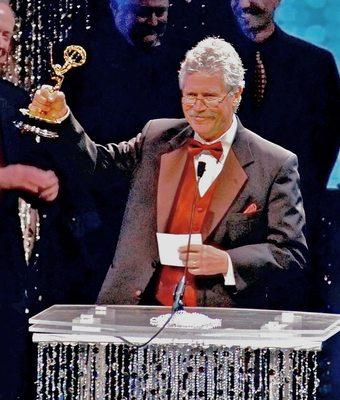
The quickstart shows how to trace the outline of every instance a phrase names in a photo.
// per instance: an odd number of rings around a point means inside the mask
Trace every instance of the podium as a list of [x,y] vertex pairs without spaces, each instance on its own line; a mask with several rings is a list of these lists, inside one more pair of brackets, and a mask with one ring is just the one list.
[[38,347],[37,372],[37,399],[77,399],[82,400],[131,399],[242,399],[281,400],[298,399],[305,400],[316,399],[318,383],[317,370],[317,356],[322,347],[322,343],[340,330],[340,315],[330,314],[244,309],[200,308],[186,308],[188,322],[203,314],[210,321],[217,321],[216,326],[176,326],[167,327],[146,347],[137,347],[152,337],[160,329],[150,324],[151,317],[160,319],[171,311],[168,307],[130,306],[55,305],[30,319],[30,330]]

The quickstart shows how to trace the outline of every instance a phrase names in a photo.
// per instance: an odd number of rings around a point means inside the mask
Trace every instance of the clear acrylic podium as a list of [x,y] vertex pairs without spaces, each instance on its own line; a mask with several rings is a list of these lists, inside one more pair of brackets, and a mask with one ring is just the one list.
[[[169,307],[56,305],[30,319],[33,341],[38,343],[37,399],[77,399],[81,400],[128,399],[265,399],[299,399],[304,400],[315,399],[318,384],[317,371],[317,352],[321,350],[322,343],[340,330],[340,315],[243,309],[201,308],[186,308],[187,313],[199,313],[221,321],[220,327],[210,328],[168,327],[145,348],[136,345],[146,342],[159,328],[150,325],[150,318],[170,313]],[[126,344],[125,339],[134,344]]]

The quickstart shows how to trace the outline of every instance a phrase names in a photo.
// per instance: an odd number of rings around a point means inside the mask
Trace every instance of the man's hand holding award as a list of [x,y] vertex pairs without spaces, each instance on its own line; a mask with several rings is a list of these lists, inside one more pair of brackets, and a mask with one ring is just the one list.
[[[66,48],[64,52],[64,64],[62,65],[52,63],[52,68],[54,72],[52,79],[56,81],[55,86],[48,85],[44,85],[36,92],[32,101],[28,108],[29,109],[20,109],[21,113],[33,119],[50,124],[59,124],[67,117],[69,110],[66,104],[64,93],[60,91],[61,86],[63,82],[65,74],[71,69],[83,65],[86,60],[86,52],[81,46],[71,45]],[[15,124],[23,133],[35,133],[38,143],[41,137],[49,138],[53,139],[58,138],[58,134],[55,132],[25,123],[21,122]]]

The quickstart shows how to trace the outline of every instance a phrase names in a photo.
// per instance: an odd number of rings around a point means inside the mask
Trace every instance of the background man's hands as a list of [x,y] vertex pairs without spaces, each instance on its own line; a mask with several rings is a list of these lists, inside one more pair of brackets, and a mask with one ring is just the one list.
[[178,249],[179,253],[179,258],[185,263],[188,252],[188,270],[191,274],[196,275],[209,275],[226,274],[228,270],[228,258],[226,252],[209,245],[190,245],[190,249],[188,251],[188,246],[182,246]]
[[0,189],[13,190],[23,190],[39,196],[42,200],[49,201],[53,201],[57,197],[59,189],[59,182],[57,177],[53,171],[45,171],[35,167],[26,165],[17,164],[13,165],[9,165],[0,169]]
[[67,105],[64,93],[60,91],[53,91],[52,86],[48,85],[43,85],[35,94],[31,104],[29,105],[29,109],[34,115],[52,120],[57,120],[67,115],[69,109]]

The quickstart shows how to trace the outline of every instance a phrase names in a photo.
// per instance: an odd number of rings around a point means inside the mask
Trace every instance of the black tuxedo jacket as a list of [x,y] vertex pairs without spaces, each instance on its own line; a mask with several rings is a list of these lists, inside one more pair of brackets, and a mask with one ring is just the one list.
[[[225,287],[222,276],[204,277],[199,278],[199,304],[203,306],[239,306],[269,308],[298,308],[296,293],[287,295],[287,282],[293,283],[292,275],[300,283],[305,262],[306,246],[303,232],[304,214],[300,192],[296,155],[263,139],[245,128],[239,123],[234,143],[218,180],[218,184],[202,231],[204,242],[227,250],[232,260],[236,279],[236,288]],[[159,259],[156,240],[156,232],[164,232],[176,191],[186,160],[185,142],[194,134],[186,120],[153,120],[146,125],[141,134],[127,142],[103,146],[93,143],[72,116],[61,128],[66,139],[72,138],[80,151],[82,170],[93,176],[95,185],[115,179],[114,168],[119,167],[129,172],[131,177],[131,187],[114,260],[105,280],[98,298],[98,303],[134,304],[143,303],[159,271]],[[243,210],[253,201],[259,209],[252,215],[243,214]],[[138,296],[140,290],[143,294]]]

